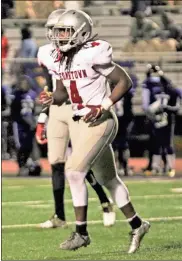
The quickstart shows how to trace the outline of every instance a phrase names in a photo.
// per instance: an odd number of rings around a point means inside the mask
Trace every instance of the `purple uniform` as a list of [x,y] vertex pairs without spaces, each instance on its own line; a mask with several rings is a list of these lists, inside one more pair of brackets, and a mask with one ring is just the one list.
[[24,166],[25,165],[28,158],[29,157],[33,147],[33,141],[35,133],[35,127],[36,125],[34,113],[35,101],[37,94],[31,89],[26,92],[25,92],[21,90],[15,90],[14,93],[14,98],[11,107],[11,112],[13,124],[13,129],[15,144],[18,151],[18,162],[20,167]]
[[159,166],[161,158],[158,156],[161,156],[162,152],[166,154],[167,159],[168,169],[174,169],[174,157],[175,159],[173,141],[174,136],[175,116],[180,107],[181,91],[178,89],[173,87],[170,81],[164,77],[149,76],[143,83],[142,88],[143,108],[151,122],[152,127],[152,131],[153,155],[154,160],[153,163],[153,168],[159,170]]

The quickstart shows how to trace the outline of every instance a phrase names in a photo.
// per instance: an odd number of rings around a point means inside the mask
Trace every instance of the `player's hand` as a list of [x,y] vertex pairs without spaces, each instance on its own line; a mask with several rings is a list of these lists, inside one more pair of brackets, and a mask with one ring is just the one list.
[[47,144],[46,130],[46,126],[45,123],[38,123],[36,129],[36,134],[35,136],[38,143],[42,145],[45,144]]
[[102,109],[101,105],[94,105],[96,106],[92,105],[88,105],[90,106],[86,106],[92,110],[83,117],[85,118],[83,118],[86,123],[89,122],[94,122],[99,118],[101,117],[102,113]]
[[52,92],[48,92],[48,88],[46,85],[44,88],[44,91],[41,92],[39,96],[39,102],[43,105],[45,105],[50,106],[53,102]]

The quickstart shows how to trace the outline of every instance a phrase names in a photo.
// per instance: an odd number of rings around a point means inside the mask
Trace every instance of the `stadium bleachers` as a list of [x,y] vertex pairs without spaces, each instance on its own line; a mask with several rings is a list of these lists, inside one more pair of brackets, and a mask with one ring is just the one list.
[[[86,10],[93,15],[93,20],[95,25],[94,32],[99,34],[100,38],[109,42],[112,44],[113,48],[114,60],[119,61],[130,60],[135,61],[135,71],[139,79],[139,86],[143,80],[145,76],[145,67],[147,63],[152,62],[156,62],[161,64],[164,71],[166,71],[168,75],[175,85],[182,88],[182,52],[152,53],[139,53],[131,54],[122,52],[122,48],[129,39],[129,35],[131,23],[133,18],[129,16],[124,16],[118,15],[122,7],[126,7],[128,3],[125,3],[125,5],[106,5],[104,8],[100,6],[93,7]],[[44,25],[46,21],[45,19],[6,19],[2,21],[2,25],[6,27],[6,34],[8,37],[10,45],[10,49],[9,56],[7,62],[5,82],[10,81],[9,72],[9,66],[12,62],[12,58],[13,58],[16,51],[20,46],[21,42],[20,27],[24,24],[30,24],[33,34],[34,39],[35,37],[38,46],[48,43],[45,36],[45,30]],[[141,90],[140,85],[134,99],[135,109],[136,113],[141,113]],[[175,12],[172,16],[176,23],[182,25],[182,21],[180,12],[182,8],[175,7]],[[153,15],[152,19],[158,23],[160,23],[160,15]],[[106,10],[99,17],[97,11],[102,9]],[[110,14],[113,13],[117,14],[112,16]],[[163,7],[167,9],[169,7]]]

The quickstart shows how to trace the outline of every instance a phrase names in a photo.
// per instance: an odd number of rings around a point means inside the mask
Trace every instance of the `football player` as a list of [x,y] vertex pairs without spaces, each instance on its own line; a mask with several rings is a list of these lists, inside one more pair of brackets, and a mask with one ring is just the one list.
[[161,168],[161,164],[162,154],[166,154],[167,174],[171,177],[175,177],[175,154],[173,142],[174,138],[175,115],[180,107],[181,92],[176,88],[174,88],[170,80],[165,77],[164,73],[158,65],[148,65],[147,77],[143,83],[143,106],[144,110],[152,125],[153,133],[152,141],[153,141],[152,169],[152,174],[159,174],[162,172]]
[[31,154],[33,149],[33,144],[35,133],[36,124],[34,112],[35,108],[35,101],[37,97],[37,93],[32,90],[33,86],[33,82],[31,78],[25,75],[20,76],[17,84],[13,93],[13,100],[11,106],[11,115],[13,123],[13,131],[16,149],[17,149],[17,159],[19,167],[19,175],[22,176],[30,175],[37,176],[41,174],[41,168],[38,161],[31,160],[31,165],[27,160],[31,158]]
[[[132,87],[132,83],[126,72],[112,61],[112,48],[110,44],[101,40],[96,40],[92,33],[93,22],[87,14],[81,11],[75,10],[68,10],[61,15],[58,22],[53,29],[53,40],[60,51],[59,61],[55,63],[58,78],[56,82],[56,89],[51,96],[49,93],[43,92],[40,97],[41,103],[47,105],[54,104],[54,114],[59,114],[59,107],[69,97],[72,104],[73,118],[77,125],[77,133],[72,138],[73,152],[67,160],[65,166],[65,174],[70,186],[76,219],[76,228],[71,237],[60,245],[60,249],[73,250],[89,245],[91,241],[87,229],[87,212],[88,198],[87,189],[85,181],[86,173],[93,168],[97,180],[107,188],[117,205],[128,221],[132,229],[131,236],[131,244],[128,253],[134,253],[139,247],[142,239],[149,229],[150,225],[147,221],[143,221],[136,212],[130,200],[128,190],[122,181],[118,178],[111,144],[117,132],[117,119],[112,109],[112,105],[122,98],[127,91]],[[115,87],[111,93],[109,87],[108,79],[115,82]]]
[[11,100],[9,92],[7,91],[8,87],[4,85],[2,85],[1,90],[1,107],[2,125],[1,129],[2,133],[1,139],[2,145],[2,159],[5,160],[10,158],[10,156],[8,152],[8,125],[11,124],[10,121],[10,110]]
[[[71,141],[73,136],[77,135],[77,122],[73,121],[72,116],[72,110],[70,102],[67,100],[63,105],[59,107],[59,113],[57,110],[57,106],[53,105],[50,107],[49,118],[47,125],[47,138],[45,133],[46,129],[46,125],[47,115],[45,112],[41,114],[39,118],[37,127],[36,136],[38,143],[43,144],[47,143],[48,139],[48,158],[51,165],[52,171],[52,179],[53,191],[55,206],[55,214],[48,220],[39,225],[43,228],[64,227],[66,223],[65,213],[64,208],[64,193],[65,181],[64,168],[66,157],[66,151],[68,146],[69,138],[71,138]],[[115,222],[115,213],[109,200],[106,194],[101,186],[96,180],[94,176],[92,171],[90,170],[86,177],[88,181],[97,194],[101,203],[102,208],[103,212],[103,220],[104,226],[112,226]],[[39,48],[38,55],[38,59],[39,63],[43,68],[48,78],[47,72],[54,73],[54,64],[59,58],[60,53],[56,51],[54,46],[50,43]],[[52,37],[52,31],[53,25],[57,22],[60,15],[63,12],[60,8],[59,10],[53,11],[49,17],[46,24],[47,30],[47,38],[50,40]],[[55,77],[52,78],[54,79],[48,80],[49,84],[49,91],[54,90],[55,82]]]

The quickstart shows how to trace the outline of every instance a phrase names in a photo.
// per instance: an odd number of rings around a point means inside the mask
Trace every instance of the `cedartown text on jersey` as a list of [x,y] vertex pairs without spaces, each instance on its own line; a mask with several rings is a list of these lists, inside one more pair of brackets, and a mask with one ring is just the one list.
[[63,80],[68,80],[72,79],[71,80],[73,79],[86,78],[88,77],[86,71],[87,70],[77,70],[75,71],[65,72],[59,73],[60,78]]

